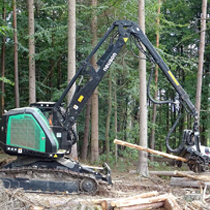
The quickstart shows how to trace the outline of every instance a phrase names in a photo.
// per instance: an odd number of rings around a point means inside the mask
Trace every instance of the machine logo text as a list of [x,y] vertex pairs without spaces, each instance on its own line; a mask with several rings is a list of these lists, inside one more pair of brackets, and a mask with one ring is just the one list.
[[114,60],[117,55],[117,53],[113,53],[107,64],[104,66],[103,70],[106,71],[107,71]]

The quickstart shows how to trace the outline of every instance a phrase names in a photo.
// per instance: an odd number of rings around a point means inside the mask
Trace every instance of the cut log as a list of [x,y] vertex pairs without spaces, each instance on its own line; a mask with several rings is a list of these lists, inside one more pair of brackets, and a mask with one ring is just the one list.
[[124,199],[122,202],[122,200],[110,202],[112,203],[110,204],[114,207],[122,207],[138,205],[142,204],[146,204],[160,202],[164,201],[173,195],[169,194],[163,194],[165,195],[155,196],[157,197],[145,198],[141,198],[133,200],[128,200]]
[[182,208],[180,206],[173,197],[168,198],[165,202],[164,205],[165,210],[182,210]]
[[[184,176],[185,178],[186,174],[193,175],[199,175],[192,171],[182,171],[181,173],[177,173],[177,171],[149,171],[149,174],[160,176],[167,176],[180,177]],[[202,175],[206,175],[210,176],[210,173],[208,172],[204,172],[206,173],[202,173]]]
[[210,186],[210,182],[204,182],[193,180],[192,180],[185,178],[171,177],[170,184],[172,186],[190,187],[199,187],[203,185],[203,184],[209,186]]
[[175,176],[173,177],[178,176],[180,176],[176,174],[175,171],[149,171],[150,176],[151,175],[164,176]]
[[30,206],[30,208],[28,209],[33,210],[43,210],[45,208],[41,206]]
[[210,178],[209,174],[205,175],[201,174],[203,175],[199,174],[195,174],[193,175],[184,173],[177,171],[175,171],[175,174],[179,176],[182,176],[187,177],[191,179],[198,180],[205,182],[210,182]]
[[164,206],[164,201],[160,202],[147,204],[142,204],[133,206],[121,207],[115,207],[114,210],[142,210],[140,209],[146,210],[157,209]]
[[154,154],[162,156],[168,158],[178,160],[183,162],[187,162],[187,159],[173,155],[162,152],[155,150],[151,149],[141,146],[134,144],[133,144],[123,141],[115,139],[114,142],[115,144],[119,144],[120,145],[129,147],[133,149],[137,149],[141,151],[143,151]]
[[126,198],[126,200],[132,200],[142,198],[146,198],[159,195],[160,194],[156,191],[152,191],[147,193],[142,193],[142,194],[130,197]]
[[113,199],[107,198],[103,199],[97,200],[92,200],[93,203],[101,206],[102,210],[110,210],[114,208],[111,206],[111,201],[112,203]]
[[92,202],[95,204],[97,204],[101,206],[102,208],[102,210],[110,209],[107,207],[111,206],[111,200],[102,199],[100,200],[93,200]]
[[195,194],[197,193],[187,194],[189,193],[185,194],[184,199],[189,202],[193,201],[194,200],[201,200],[201,194]]

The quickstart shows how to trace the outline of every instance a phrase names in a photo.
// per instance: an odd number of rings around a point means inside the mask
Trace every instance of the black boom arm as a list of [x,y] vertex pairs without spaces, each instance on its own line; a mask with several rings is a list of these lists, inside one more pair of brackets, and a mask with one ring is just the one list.
[[[131,26],[132,22],[121,21],[117,21],[110,27],[104,36],[86,59],[79,68],[76,74],[70,82],[61,97],[56,104],[54,108],[59,108],[66,95],[70,89],[79,77],[86,77],[88,74],[91,78],[85,83],[83,87],[79,87],[77,88],[67,109],[65,119],[62,125],[67,129],[71,128],[75,122],[79,113],[80,113],[97,86],[100,82],[106,72],[110,67],[116,57],[126,42],[130,35],[129,30],[129,26]],[[98,50],[110,35],[117,27],[117,39],[114,43],[110,43],[107,49],[97,62],[98,68],[96,69],[91,65],[90,60],[92,57]],[[129,25],[126,24],[129,23]]]
[[[68,107],[66,111],[66,116],[62,125],[68,129],[72,127],[76,120],[78,115],[82,110],[84,106],[100,82],[107,70],[108,70],[121,49],[130,37],[130,36],[134,37],[138,41],[139,41],[145,46],[149,53],[152,57],[154,61],[159,67],[180,96],[182,100],[186,103],[190,112],[194,117],[197,125],[197,111],[196,109],[190,100],[188,95],[176,79],[168,67],[153,46],[146,36],[140,28],[137,23],[130,21],[123,20],[114,22],[100,41],[87,58],[83,61],[76,74],[70,82],[60,98],[56,104],[55,107],[59,108],[65,97],[72,86],[76,82],[79,77],[84,77],[88,75],[90,76],[90,80],[81,88],[77,88]],[[116,41],[110,43],[107,49],[97,62],[98,68],[96,69],[91,65],[90,60],[93,56],[107,39],[114,30],[117,31],[115,37],[117,37]],[[195,126],[197,130],[198,126]]]

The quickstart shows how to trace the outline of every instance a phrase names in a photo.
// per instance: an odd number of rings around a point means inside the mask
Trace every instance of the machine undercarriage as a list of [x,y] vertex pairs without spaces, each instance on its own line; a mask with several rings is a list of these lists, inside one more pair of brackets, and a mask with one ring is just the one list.
[[111,177],[111,171],[108,165],[104,164],[103,168],[83,166],[80,164],[70,160],[69,158],[59,158],[54,160],[22,157],[4,166],[0,170],[0,177],[4,184],[5,188],[23,188],[26,192],[47,193],[63,193],[67,194],[71,193],[78,194],[89,194],[94,195],[97,191],[99,185],[107,186],[112,184]]

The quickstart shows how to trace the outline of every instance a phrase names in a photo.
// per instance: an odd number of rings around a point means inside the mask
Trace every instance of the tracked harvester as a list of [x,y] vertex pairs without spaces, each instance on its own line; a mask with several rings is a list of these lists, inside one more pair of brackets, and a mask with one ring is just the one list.
[[[169,145],[169,138],[180,117],[179,117],[169,133],[166,140],[166,147],[172,152],[184,157],[188,159],[188,164],[191,170],[201,172],[207,170],[209,163],[209,157],[207,153],[210,149],[200,145],[199,138],[197,112],[186,93],[145,35],[137,24],[131,21],[115,21],[97,45],[90,54],[83,62],[57,102],[39,102],[31,104],[27,107],[13,109],[5,113],[2,118],[2,122],[0,134],[0,140],[4,150],[7,154],[17,156],[16,160],[8,164],[2,166],[0,170],[0,176],[6,188],[23,188],[27,191],[80,193],[96,194],[99,185],[112,185],[110,168],[105,162],[102,168],[85,166],[69,159],[65,155],[71,153],[71,148],[77,141],[77,135],[74,129],[74,125],[81,111],[120,51],[128,40],[136,45],[139,50],[145,54],[148,59],[153,65],[157,64],[164,74],[179,96],[180,106],[184,105],[195,120],[192,130],[185,130],[183,133],[183,138],[179,147],[173,150]],[[98,68],[96,69],[90,64],[90,60],[100,47],[107,44],[108,37],[110,41],[104,53],[97,62]],[[77,85],[76,90],[69,104],[64,109],[63,101],[73,84]],[[160,102],[154,101],[150,95],[149,87],[151,82],[152,74],[148,83],[148,94],[150,99],[155,103],[176,103],[172,101]],[[200,151],[204,149],[204,152]]]

